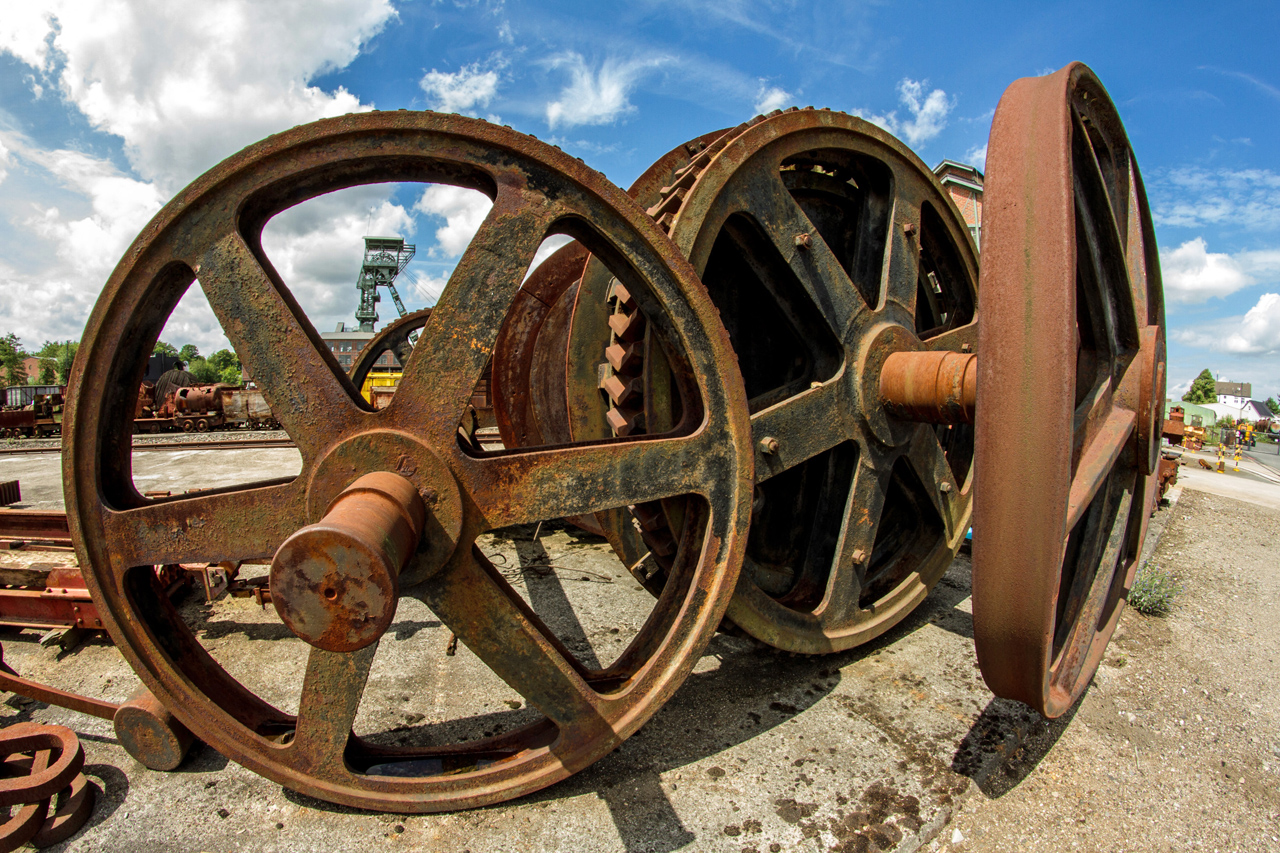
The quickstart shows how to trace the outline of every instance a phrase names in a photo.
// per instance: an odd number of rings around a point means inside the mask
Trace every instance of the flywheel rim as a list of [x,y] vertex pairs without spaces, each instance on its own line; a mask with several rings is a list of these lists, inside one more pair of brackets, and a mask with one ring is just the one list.
[[[979,335],[985,349],[979,372],[975,469],[982,483],[975,510],[973,603],[976,651],[985,680],[996,695],[1022,701],[1049,717],[1063,715],[1086,690],[1122,612],[1159,487],[1152,462],[1160,440],[1164,392],[1164,312],[1154,231],[1138,166],[1117,111],[1096,75],[1085,65],[1075,62],[1048,76],[1018,80],[1005,91],[992,124],[982,278],[985,309]],[[1033,439],[1021,428],[1035,412]]]

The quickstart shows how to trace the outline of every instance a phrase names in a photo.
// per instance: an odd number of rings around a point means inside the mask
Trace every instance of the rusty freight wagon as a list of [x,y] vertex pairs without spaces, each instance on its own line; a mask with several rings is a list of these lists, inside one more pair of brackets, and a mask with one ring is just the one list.
[[54,385],[17,385],[5,389],[4,404],[0,412],[0,438],[43,437],[61,433],[64,386]]

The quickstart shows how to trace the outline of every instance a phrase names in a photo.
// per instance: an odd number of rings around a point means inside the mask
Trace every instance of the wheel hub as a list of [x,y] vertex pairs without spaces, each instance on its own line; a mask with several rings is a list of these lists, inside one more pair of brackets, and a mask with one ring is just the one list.
[[426,511],[425,526],[414,558],[399,568],[399,586],[411,586],[424,580],[442,568],[452,556],[462,536],[464,510],[461,489],[455,476],[436,452],[417,438],[395,431],[379,430],[361,434],[340,444],[325,456],[316,467],[308,489],[308,516],[318,521],[324,518],[340,495],[361,477],[376,472],[388,472],[412,484]]
[[315,647],[336,652],[350,652],[366,647],[380,638],[393,620],[399,595],[399,575],[418,547],[426,521],[426,507],[414,484],[398,474],[382,471],[363,475],[335,499],[320,522],[306,526],[284,541],[273,559],[270,574],[273,603],[282,620],[294,634]]

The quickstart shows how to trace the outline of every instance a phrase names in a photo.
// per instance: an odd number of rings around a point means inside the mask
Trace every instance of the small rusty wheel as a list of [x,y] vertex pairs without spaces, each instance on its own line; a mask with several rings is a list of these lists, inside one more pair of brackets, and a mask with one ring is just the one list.
[[[855,117],[813,109],[791,110],[755,120],[717,138],[665,179],[650,209],[700,274],[728,329],[748,393],[757,455],[752,529],[742,577],[727,617],[762,642],[793,652],[822,653],[846,649],[878,636],[906,616],[945,572],[967,531],[971,500],[972,428],[965,422],[937,426],[887,408],[880,394],[880,369],[891,352],[971,353],[976,342],[977,260],[963,223],[930,170],[894,137]],[[661,377],[663,347],[626,343],[635,315],[613,316],[616,348],[643,352],[643,377],[632,381],[625,366],[606,390],[628,398],[612,412],[614,426],[659,431],[679,402]],[[679,507],[667,502],[637,509],[639,531],[624,529],[624,559],[647,549],[661,566],[666,537],[679,530]],[[666,579],[661,568],[645,582],[659,590]]]
[[[64,467],[68,514],[89,586],[115,643],[148,687],[193,733],[232,759],[296,791],[358,807],[399,812],[427,812],[486,805],[542,788],[606,755],[654,714],[690,672],[723,615],[736,580],[749,518],[752,465],[744,394],[728,339],[693,271],[633,201],[579,161],[517,132],[458,116],[400,111],[352,115],[295,128],[251,146],[204,175],[161,211],[115,270],[88,324],[75,369]],[[480,454],[459,442],[458,425],[536,249],[549,234],[568,234],[599,256],[637,293],[675,348],[674,367],[686,395],[700,402],[675,436]],[[479,189],[495,203],[452,275],[408,361],[394,402],[379,412],[366,405],[262,253],[259,235],[269,217],[312,196],[355,185],[405,180],[432,181]],[[196,277],[231,342],[301,454],[302,472],[289,481],[151,500],[133,486],[128,428],[145,358],[182,294]],[[483,531],[674,496],[699,495],[700,512],[689,528],[666,594],[617,661],[602,670],[588,669],[557,639],[474,544]],[[397,599],[408,595],[425,603],[476,657],[544,716],[520,729],[463,743],[434,728],[435,746],[397,747],[359,737],[352,731],[375,653]],[[156,584],[152,564],[272,557],[272,600],[292,631],[312,646],[298,686],[298,714],[288,715],[240,683],[204,649]]]
[[1163,297],[1153,228],[1139,171],[1116,109],[1095,74],[1077,62],[1049,76],[1019,79],[1007,89],[998,106],[990,137],[981,291],[983,298],[975,470],[979,484],[974,529],[973,611],[978,659],[986,682],[997,695],[1025,702],[1049,718],[1065,713],[1088,685],[1114,629],[1136,566],[1157,488],[1156,467],[1165,386]]
[[407,314],[386,326],[368,342],[351,368],[348,375],[357,389],[362,389],[366,380],[381,356],[390,353],[401,367],[407,363],[418,333],[425,325],[431,314],[431,308],[425,308]]

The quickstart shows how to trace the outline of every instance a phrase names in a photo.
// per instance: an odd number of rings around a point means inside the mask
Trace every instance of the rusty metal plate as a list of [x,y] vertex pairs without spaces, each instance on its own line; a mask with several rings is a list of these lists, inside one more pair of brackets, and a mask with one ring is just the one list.
[[995,115],[989,145],[981,284],[983,300],[978,385],[973,605],[977,653],[985,680],[996,695],[1023,701],[1050,718],[1065,713],[1087,687],[1117,622],[1134,572],[1159,483],[1154,473],[1164,398],[1164,321],[1162,288],[1151,218],[1138,168],[1116,109],[1095,74],[1077,62],[1049,76],[1019,79],[1006,90]]
[[[654,714],[690,672],[726,609],[744,550],[754,472],[745,399],[727,334],[690,266],[633,200],[579,161],[517,132],[463,117],[399,111],[346,116],[299,127],[250,146],[197,180],[159,213],[115,269],[90,318],[73,373],[74,394],[65,418],[64,484],[73,539],[112,638],[146,685],[192,733],[229,757],[289,788],[335,802],[385,811],[430,812],[491,804],[542,788],[606,755]],[[399,595],[419,598],[489,668],[545,716],[534,724],[485,739],[416,748],[375,745],[351,733],[375,651],[388,636],[349,652],[313,647],[299,681],[299,713],[287,715],[239,683],[208,654],[155,586],[153,564],[266,558],[294,533],[321,521],[334,499],[360,476],[389,471],[414,485],[428,512],[416,549],[398,574]],[[694,404],[674,435],[482,454],[459,440],[458,428],[538,246],[551,234],[567,234],[610,263],[673,345],[673,374]],[[364,402],[265,257],[258,240],[264,221],[309,197],[351,186],[410,180],[477,188],[495,201],[414,345],[391,405],[377,412]],[[131,419],[145,358],[183,292],[197,278],[229,338],[303,458],[301,475],[290,481],[156,499],[138,494],[131,477]],[[677,496],[696,495],[703,510],[691,525],[666,594],[619,659],[602,671],[586,668],[551,634],[473,542],[484,531]],[[293,609],[316,609],[303,596],[329,594],[324,583],[288,602]]]

